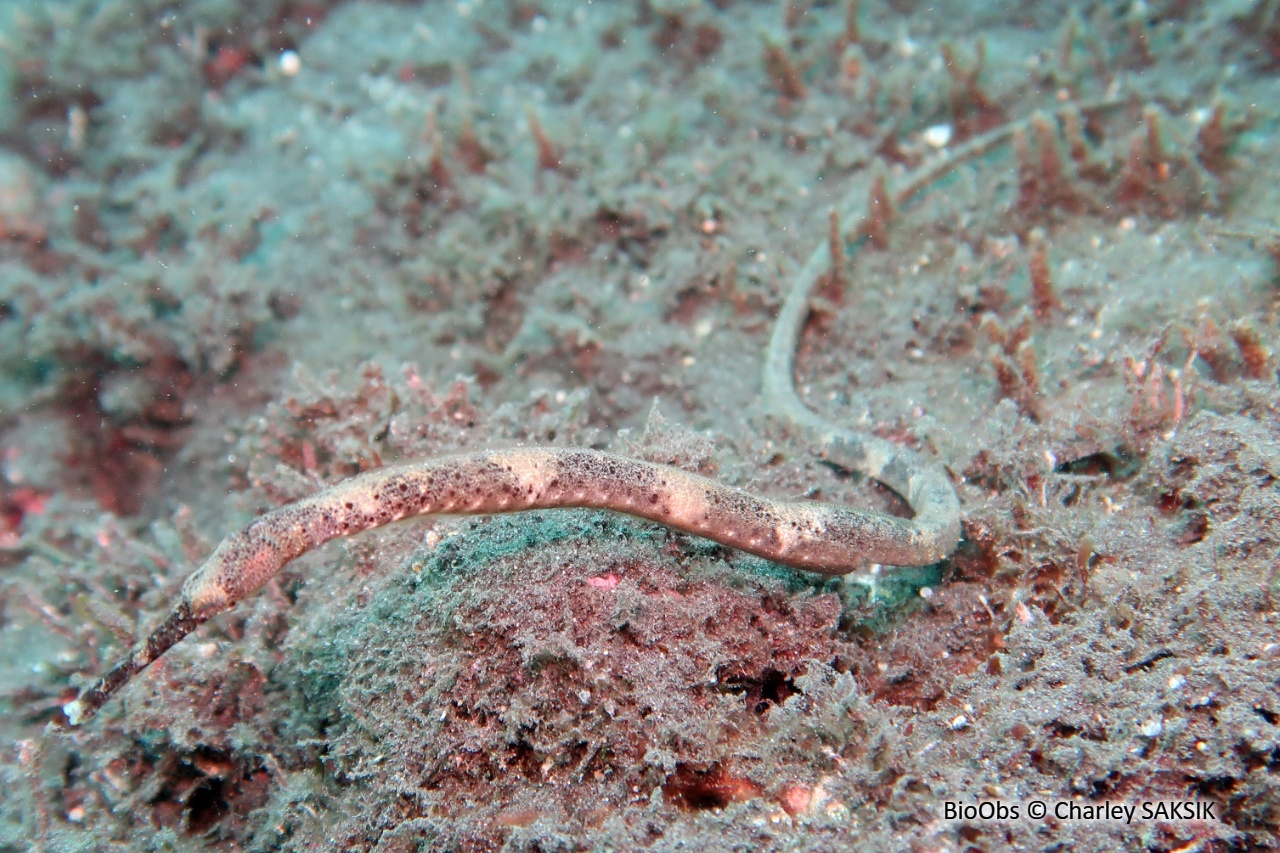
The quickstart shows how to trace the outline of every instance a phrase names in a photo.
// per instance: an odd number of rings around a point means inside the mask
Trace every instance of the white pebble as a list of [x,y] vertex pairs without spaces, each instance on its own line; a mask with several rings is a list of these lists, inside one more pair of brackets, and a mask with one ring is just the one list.
[[279,66],[281,73],[288,77],[295,77],[301,70],[302,65],[300,56],[294,50],[286,50],[279,56]]
[[947,124],[940,124],[929,127],[923,132],[922,137],[925,143],[936,149],[940,149],[949,144],[953,133],[951,125]]

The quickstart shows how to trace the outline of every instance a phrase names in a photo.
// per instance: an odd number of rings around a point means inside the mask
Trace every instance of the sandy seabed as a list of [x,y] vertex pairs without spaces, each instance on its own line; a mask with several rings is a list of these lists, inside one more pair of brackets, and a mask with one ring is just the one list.
[[[0,6],[0,771],[0,850],[1116,850],[1253,850],[1280,847],[1280,144],[1280,2],[1156,0],[1140,3],[705,0],[172,3],[9,2]],[[308,554],[252,599],[176,647],[82,729],[59,731],[63,705],[165,612],[185,577],[223,536],[262,512],[379,465],[464,449],[530,444],[597,447],[677,465],[761,493],[905,512],[893,493],[829,464],[760,402],[762,361],[776,315],[805,259],[829,243],[843,256],[815,290],[797,356],[796,389],[825,418],[910,446],[947,471],[963,503],[963,543],[939,566],[828,579],[798,573],[638,519],[584,510],[408,521]],[[876,193],[1002,126],[1017,131],[889,210]]]

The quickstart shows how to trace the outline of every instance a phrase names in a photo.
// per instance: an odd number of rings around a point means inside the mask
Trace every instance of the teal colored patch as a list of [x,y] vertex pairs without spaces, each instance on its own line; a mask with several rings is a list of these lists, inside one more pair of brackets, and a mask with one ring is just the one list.
[[732,563],[734,572],[742,577],[758,581],[767,581],[781,584],[787,593],[796,594],[814,590],[824,585],[827,579],[822,576],[791,568],[756,556],[733,552]]
[[243,264],[253,266],[263,266],[268,263],[280,246],[290,239],[290,233],[291,223],[287,222],[282,218],[272,218],[257,224],[257,245],[241,259]]
[[615,514],[602,511],[550,510],[495,517],[480,523],[464,533],[447,538],[433,549],[415,554],[411,561],[415,585],[451,582],[488,567],[491,563],[544,546],[568,540],[635,539],[657,539],[664,535],[660,528],[649,528],[627,521]]
[[57,368],[57,362],[51,358],[36,357],[34,358],[27,358],[15,364],[14,374],[21,380],[32,385],[41,385],[55,375]]
[[880,575],[832,580],[831,585],[841,587],[840,592],[845,604],[842,620],[842,629],[880,633],[891,628],[902,614],[920,603],[920,590],[927,587],[937,588],[942,582],[943,562],[928,566],[895,568]]

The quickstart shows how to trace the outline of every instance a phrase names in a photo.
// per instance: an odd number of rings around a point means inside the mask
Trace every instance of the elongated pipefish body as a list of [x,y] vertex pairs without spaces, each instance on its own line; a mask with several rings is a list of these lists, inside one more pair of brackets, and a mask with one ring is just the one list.
[[[493,514],[552,508],[598,508],[643,517],[788,566],[829,575],[845,574],[872,563],[915,565],[935,562],[948,555],[958,537],[958,507],[951,485],[926,466],[905,465],[901,453],[886,459],[873,475],[898,489],[918,510],[916,519],[903,519],[815,501],[789,501],[757,496],[677,468],[594,450],[576,449],[520,448],[459,454],[370,471],[268,513],[224,539],[199,570],[189,577],[171,613],[136,650],[64,708],[69,722],[75,726],[92,716],[110,696],[190,631],[255,592],[291,561],[328,541],[415,516],[446,514]],[[831,447],[842,448],[838,437],[831,438]]]

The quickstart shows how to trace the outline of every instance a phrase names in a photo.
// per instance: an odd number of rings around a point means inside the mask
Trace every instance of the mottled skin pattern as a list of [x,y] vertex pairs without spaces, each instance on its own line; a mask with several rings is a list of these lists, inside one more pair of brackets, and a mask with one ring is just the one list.
[[759,497],[679,469],[594,450],[521,448],[460,454],[368,472],[269,513],[225,539],[208,560],[185,584],[182,597],[196,617],[222,612],[262,586],[288,562],[330,540],[414,516],[446,514],[493,514],[536,509],[578,507],[606,509],[646,518],[789,566],[830,575],[844,574],[873,562],[910,565],[934,562],[947,555],[942,548],[921,551],[921,538],[912,521],[811,501],[792,502]]
[[[908,450],[883,440],[834,426],[803,404],[794,388],[794,354],[809,308],[809,293],[832,261],[825,241],[798,272],[774,329],[763,369],[763,399],[768,410],[801,430],[826,460],[884,483],[907,500],[916,517],[906,520],[824,503],[765,499],[678,469],[598,451],[575,449],[518,449],[460,454],[368,472],[271,512],[226,538],[184,585],[181,597],[168,616],[136,649],[63,709],[71,726],[87,721],[125,683],[206,620],[237,605],[298,556],[328,541],[412,516],[440,514],[488,514],[547,508],[581,507],[607,509],[649,519],[789,566],[828,575],[846,574],[872,563],[919,566],[941,560],[953,551],[960,538],[960,502],[945,472]],[[899,205],[964,161],[1008,141],[1022,121],[977,137],[908,176],[894,195]],[[1108,109],[1122,102],[1115,99],[1079,108],[1086,110]],[[844,221],[858,221],[859,211],[852,205],[841,214]],[[865,223],[850,236],[855,241],[865,236]]]
[[[262,516],[247,527],[227,536],[199,570],[189,577],[170,617],[131,655],[64,709],[73,726],[88,718],[125,682],[202,622],[229,609],[262,586],[290,561],[326,542],[413,516],[445,514],[493,514],[534,509],[580,507],[606,509],[644,517],[789,566],[830,575],[844,574],[873,563],[910,565],[934,562],[946,556],[955,544],[921,532],[915,520],[907,520],[811,501],[786,501],[759,497],[679,469],[594,450],[517,448],[508,450],[459,454],[368,472]],[[945,495],[954,503],[954,493],[944,479]]]

